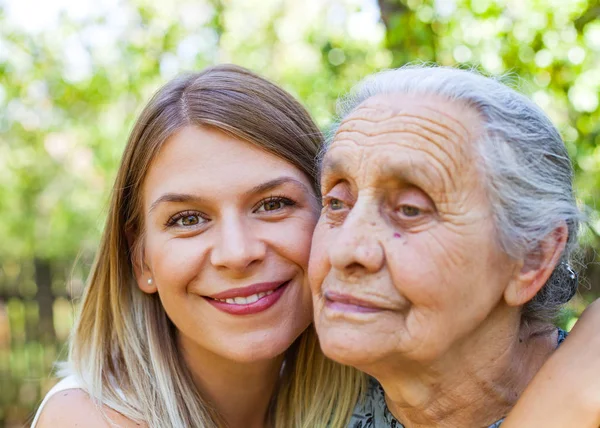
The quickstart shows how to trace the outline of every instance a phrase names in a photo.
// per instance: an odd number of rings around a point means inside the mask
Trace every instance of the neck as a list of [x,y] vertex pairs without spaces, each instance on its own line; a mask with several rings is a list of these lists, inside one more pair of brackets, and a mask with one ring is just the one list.
[[269,406],[276,389],[284,356],[282,355],[272,359],[249,362],[239,362],[224,358],[209,351],[189,343],[184,338],[178,337],[185,362],[192,374],[194,382],[203,397],[212,405],[228,427],[263,428],[268,425],[269,417]]
[[450,427],[463,426],[486,427],[506,416],[528,383],[556,347],[556,329],[549,325],[525,326],[520,323],[520,314],[511,307],[497,307],[484,323],[435,361],[425,363],[402,360],[396,356],[394,363],[382,362],[366,370],[382,384],[386,394],[386,402],[392,414],[408,428],[423,427]]

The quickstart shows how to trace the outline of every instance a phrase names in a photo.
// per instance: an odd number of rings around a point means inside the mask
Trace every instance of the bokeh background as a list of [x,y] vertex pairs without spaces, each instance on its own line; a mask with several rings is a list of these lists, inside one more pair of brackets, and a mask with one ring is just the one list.
[[325,130],[335,113],[335,99],[368,73],[414,61],[433,61],[447,65],[474,66],[489,74],[511,73],[510,82],[531,96],[549,115],[560,129],[575,164],[577,193],[590,218],[582,238],[581,290],[559,319],[560,326],[571,327],[587,303],[600,293],[600,273],[596,254],[600,244],[600,107],[600,3],[596,0],[178,0],[0,0],[0,426],[23,426],[47,390],[53,385],[52,364],[65,356],[68,335],[103,224],[108,193],[133,119],[156,88],[181,71],[200,69],[213,63],[232,62],[251,68],[281,84],[303,102]]

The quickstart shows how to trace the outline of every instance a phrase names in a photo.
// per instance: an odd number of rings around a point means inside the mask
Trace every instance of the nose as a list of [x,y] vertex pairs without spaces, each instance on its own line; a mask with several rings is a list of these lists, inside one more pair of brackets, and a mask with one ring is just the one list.
[[347,217],[339,230],[335,240],[331,244],[329,251],[329,255],[332,266],[336,269],[350,274],[362,270],[367,273],[376,273],[383,267],[385,256],[383,248],[380,241],[376,236],[377,232],[373,223],[374,214],[369,207],[357,203]]
[[257,237],[248,225],[243,220],[236,216],[229,219],[223,219],[220,229],[220,233],[217,242],[213,248],[210,259],[213,266],[227,269],[238,272],[242,272],[259,263],[264,259],[266,252],[266,246],[265,242]]

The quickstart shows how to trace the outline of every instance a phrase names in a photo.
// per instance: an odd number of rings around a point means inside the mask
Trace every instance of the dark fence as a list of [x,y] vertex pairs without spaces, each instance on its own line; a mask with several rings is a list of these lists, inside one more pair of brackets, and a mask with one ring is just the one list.
[[28,424],[35,409],[47,391],[53,386],[56,381],[52,374],[55,362],[66,358],[66,343],[76,310],[73,302],[81,293],[86,272],[81,267],[73,269],[73,261],[50,261],[36,259],[27,261],[19,260],[0,260],[0,426],[9,427],[20,427]]

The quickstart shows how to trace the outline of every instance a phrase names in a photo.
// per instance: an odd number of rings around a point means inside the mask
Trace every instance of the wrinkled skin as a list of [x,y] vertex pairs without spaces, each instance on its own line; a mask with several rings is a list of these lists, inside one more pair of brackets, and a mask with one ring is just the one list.
[[[340,349],[340,355],[348,355],[348,363],[372,361],[399,353],[419,360],[437,358],[457,340],[479,325],[498,304],[515,266],[495,243],[495,233],[490,207],[476,163],[472,141],[478,130],[477,116],[467,108],[457,111],[437,99],[411,99],[392,105],[384,98],[375,98],[367,102],[348,117],[341,126],[325,159],[322,180],[324,200],[323,214],[316,230],[311,259],[311,274],[320,336],[325,349]],[[368,313],[357,311],[351,307],[337,308],[326,300],[327,293],[341,293],[363,301],[380,310]]]
[[477,113],[467,106],[431,95],[417,96],[401,95],[371,97],[356,109],[342,123],[324,159],[322,177],[323,210],[314,235],[309,270],[315,313],[315,323],[323,350],[330,358],[366,371],[382,383],[390,410],[407,426],[483,426],[506,414],[524,387],[555,347],[556,337],[553,327],[521,330],[520,306],[532,297],[546,281],[564,248],[565,232],[562,227],[543,249],[539,262],[532,267],[510,257],[500,248],[475,144],[482,131]]

